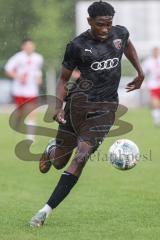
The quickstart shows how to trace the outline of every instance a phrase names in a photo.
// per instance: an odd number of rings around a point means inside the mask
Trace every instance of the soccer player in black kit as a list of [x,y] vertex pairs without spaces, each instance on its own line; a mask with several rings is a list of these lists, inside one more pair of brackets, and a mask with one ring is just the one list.
[[[66,197],[77,182],[87,161],[92,153],[97,150],[104,138],[108,133],[115,120],[115,115],[118,105],[118,96],[117,91],[121,75],[121,60],[123,52],[135,68],[137,75],[133,81],[126,86],[127,93],[140,88],[144,79],[144,75],[135,49],[129,38],[129,31],[123,26],[112,26],[112,22],[115,12],[113,6],[105,2],[99,1],[91,4],[88,9],[89,16],[88,22],[91,28],[74,39],[67,45],[63,60],[61,74],[57,86],[57,99],[59,99],[60,105],[59,109],[53,118],[59,123],[59,126],[55,142],[49,144],[46,149],[41,158],[39,164],[40,172],[47,173],[52,165],[57,169],[62,169],[68,162],[74,149],[76,148],[76,153],[67,169],[63,173],[56,187],[45,205],[30,221],[30,226],[37,227],[43,225],[46,218]],[[73,85],[68,88],[66,86],[70,78],[72,73],[75,68],[79,70],[81,75]],[[64,101],[67,101],[64,110],[62,106]]]

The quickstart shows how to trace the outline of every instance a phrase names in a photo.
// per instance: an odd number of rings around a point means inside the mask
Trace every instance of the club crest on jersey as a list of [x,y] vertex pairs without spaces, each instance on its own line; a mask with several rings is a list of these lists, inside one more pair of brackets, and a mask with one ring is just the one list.
[[122,45],[122,40],[120,39],[115,39],[113,42],[114,45],[116,49],[121,49]]

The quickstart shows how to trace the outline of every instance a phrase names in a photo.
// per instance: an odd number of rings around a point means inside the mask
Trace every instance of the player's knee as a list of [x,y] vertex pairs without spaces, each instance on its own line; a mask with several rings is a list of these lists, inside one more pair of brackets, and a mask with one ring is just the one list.
[[58,170],[62,170],[60,169],[64,168],[65,165],[61,163],[57,162],[59,161],[54,161],[52,164],[54,167],[55,168]]
[[75,156],[74,159],[74,165],[78,168],[83,168],[87,161],[89,157],[89,153],[88,152],[84,152],[79,150]]

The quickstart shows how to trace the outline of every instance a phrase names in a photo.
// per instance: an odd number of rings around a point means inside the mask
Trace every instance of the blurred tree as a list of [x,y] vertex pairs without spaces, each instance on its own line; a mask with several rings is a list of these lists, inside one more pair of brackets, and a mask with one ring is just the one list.
[[69,1],[67,0],[60,1],[58,0],[34,0],[35,8],[37,12],[41,18],[41,22],[39,26],[33,30],[33,34],[34,38],[37,42],[38,48],[44,56],[47,64],[53,66],[57,69],[59,69],[65,47],[68,41],[74,37],[75,31],[75,10],[74,12],[76,0]]
[[33,7],[33,1],[31,0],[1,0],[0,3],[0,55],[1,57],[0,64],[1,68],[2,66],[9,56],[10,56],[14,53],[19,49],[20,42],[21,42],[24,37],[30,36],[32,28],[33,28],[39,23],[40,19],[37,14]]

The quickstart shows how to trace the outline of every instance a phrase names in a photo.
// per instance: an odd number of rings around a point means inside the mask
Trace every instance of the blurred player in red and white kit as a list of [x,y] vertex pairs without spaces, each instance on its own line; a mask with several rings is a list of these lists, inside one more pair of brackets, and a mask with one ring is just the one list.
[[144,72],[146,73],[147,82],[147,86],[150,92],[151,101],[152,111],[152,115],[153,121],[155,125],[156,126],[160,127],[160,49],[157,47],[156,47],[152,49],[152,55],[147,58],[146,58],[142,64]]
[[[7,62],[5,66],[5,70],[7,75],[11,78],[13,79],[12,93],[14,101],[17,107],[29,100],[31,100],[39,95],[39,87],[42,83],[42,74],[43,58],[40,54],[35,52],[36,46],[34,42],[31,39],[27,38],[22,41],[21,46],[21,51],[12,56]],[[29,114],[27,124],[30,125],[35,125],[36,117],[35,113],[33,112]],[[33,140],[34,140],[34,131],[30,132],[29,128],[28,126],[27,138]],[[17,125],[20,123],[22,114],[24,114],[20,111],[25,110],[20,108],[18,113],[17,120]],[[29,104],[27,104],[27,107],[31,106],[31,104],[35,104],[34,100]]]

